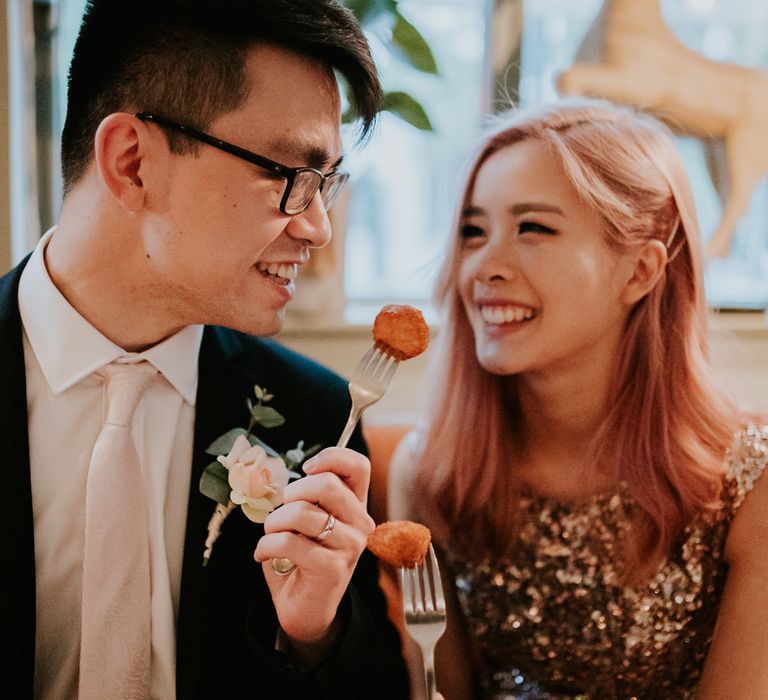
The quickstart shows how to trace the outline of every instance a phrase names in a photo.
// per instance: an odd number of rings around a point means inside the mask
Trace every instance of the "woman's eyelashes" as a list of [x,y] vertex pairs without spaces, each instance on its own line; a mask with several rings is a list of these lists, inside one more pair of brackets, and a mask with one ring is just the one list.
[[[519,235],[527,233],[535,233],[549,235],[553,235],[557,233],[555,229],[540,223],[526,220],[515,225],[515,232]],[[470,223],[463,223],[459,229],[461,239],[478,239],[486,236],[486,232],[484,228],[476,224]]]
[[555,229],[533,221],[522,221],[519,225],[518,230],[519,234],[530,233],[538,233],[551,235],[556,233]]
[[474,224],[468,223],[463,223],[460,227],[459,231],[460,233],[460,237],[464,239],[477,238],[485,235],[485,231],[479,226]]

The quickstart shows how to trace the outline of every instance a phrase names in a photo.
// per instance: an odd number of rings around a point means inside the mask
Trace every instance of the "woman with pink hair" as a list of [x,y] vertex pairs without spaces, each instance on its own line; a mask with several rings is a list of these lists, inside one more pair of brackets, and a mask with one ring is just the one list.
[[517,699],[768,698],[768,555],[768,481],[759,478],[768,460],[768,425],[741,424],[735,407],[717,387],[707,360],[706,319],[699,232],[685,174],[669,131],[653,118],[602,101],[579,99],[505,115],[481,145],[469,175],[450,248],[438,281],[436,298],[443,313],[434,361],[431,403],[423,425],[400,444],[390,471],[390,517],[422,521],[432,529],[452,602],[448,631],[437,647],[437,683],[448,700],[469,697]]

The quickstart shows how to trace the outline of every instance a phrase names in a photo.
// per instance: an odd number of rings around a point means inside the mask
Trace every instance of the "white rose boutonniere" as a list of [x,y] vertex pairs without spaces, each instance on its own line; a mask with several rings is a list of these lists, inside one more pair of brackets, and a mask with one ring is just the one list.
[[263,523],[267,515],[283,502],[283,491],[289,480],[290,473],[284,461],[278,457],[269,457],[264,449],[258,445],[252,446],[245,436],[239,435],[236,440],[228,456],[219,456],[217,460],[229,470],[228,481],[231,488],[230,500],[233,504],[241,506],[246,516],[254,522]]
[[239,506],[248,519],[257,523],[263,523],[267,515],[283,503],[283,491],[291,479],[300,477],[296,469],[305,459],[319,450],[320,444],[305,450],[302,442],[282,456],[250,432],[257,425],[267,428],[280,426],[286,421],[274,408],[264,405],[274,397],[256,384],[254,388],[256,403],[249,399],[247,403],[250,414],[248,429],[236,428],[222,435],[207,448],[206,452],[218,458],[204,470],[200,483],[200,493],[218,502],[208,526],[208,534],[205,544],[203,566],[207,564],[212,552],[213,545],[220,535],[221,525],[232,510]]

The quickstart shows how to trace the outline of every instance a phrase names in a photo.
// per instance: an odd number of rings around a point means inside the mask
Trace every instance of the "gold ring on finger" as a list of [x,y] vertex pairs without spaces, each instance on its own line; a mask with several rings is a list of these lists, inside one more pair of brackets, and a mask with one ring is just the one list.
[[291,559],[285,558],[273,558],[271,561],[271,565],[274,573],[280,576],[286,576],[293,572],[298,567]]

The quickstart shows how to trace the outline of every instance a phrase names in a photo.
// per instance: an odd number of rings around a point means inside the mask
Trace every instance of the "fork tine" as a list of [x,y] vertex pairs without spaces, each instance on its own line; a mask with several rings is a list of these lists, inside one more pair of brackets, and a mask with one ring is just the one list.
[[413,580],[413,573],[412,569],[400,568],[401,580],[401,587],[404,605],[406,610],[413,611],[416,609],[416,597],[415,586]]
[[395,366],[395,359],[387,355],[382,355],[382,359],[374,373],[373,378],[378,381],[384,381],[387,374],[391,367]]
[[369,368],[368,374],[375,378],[379,374],[381,369],[386,363],[387,359],[387,355],[382,352],[380,348],[377,347],[375,351],[375,361],[371,363],[371,365]]
[[414,612],[421,614],[424,612],[424,602],[423,589],[417,566],[410,570],[414,594]]
[[389,382],[393,376],[398,365],[398,361],[391,357],[389,363],[386,367],[385,373],[382,378],[382,381]]
[[418,566],[420,577],[423,577],[424,608],[426,613],[435,613],[435,606],[433,588],[434,588],[431,582],[431,573],[428,568],[426,558],[423,563]]
[[359,362],[353,373],[354,375],[358,372],[365,372],[366,368],[370,363],[375,354],[376,350],[376,346],[371,346],[363,356]]
[[445,601],[442,584],[435,552],[431,542],[429,548],[429,556],[433,577],[433,585],[432,589],[435,602],[435,608],[438,610],[445,610]]
[[423,562],[411,568],[401,568],[401,579],[403,594],[405,602],[410,602],[410,609],[417,613],[442,611],[445,607],[445,600],[435,552],[431,544],[430,544],[427,556]]

